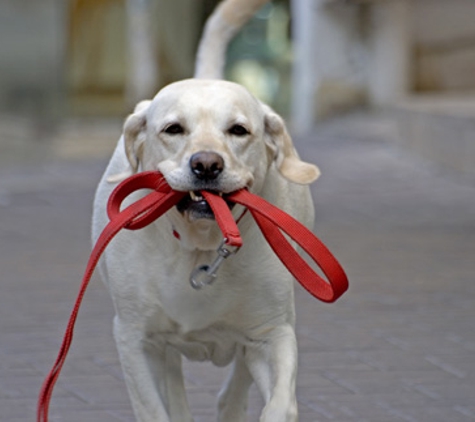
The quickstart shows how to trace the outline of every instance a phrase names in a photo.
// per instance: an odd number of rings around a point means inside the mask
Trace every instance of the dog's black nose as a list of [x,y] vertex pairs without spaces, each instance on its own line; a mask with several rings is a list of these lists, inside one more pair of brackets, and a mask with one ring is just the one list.
[[190,159],[190,167],[193,173],[198,179],[203,180],[213,180],[217,178],[224,169],[224,161],[220,154],[210,151],[201,151],[192,155]]

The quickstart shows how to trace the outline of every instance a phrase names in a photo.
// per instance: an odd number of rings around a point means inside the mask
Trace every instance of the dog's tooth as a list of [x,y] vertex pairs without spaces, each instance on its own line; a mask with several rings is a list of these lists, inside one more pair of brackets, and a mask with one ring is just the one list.
[[203,199],[202,196],[196,194],[195,192],[191,191],[189,193],[192,200],[196,202],[201,201]]
[[223,194],[224,193],[220,192],[218,193],[221,198],[223,195]]

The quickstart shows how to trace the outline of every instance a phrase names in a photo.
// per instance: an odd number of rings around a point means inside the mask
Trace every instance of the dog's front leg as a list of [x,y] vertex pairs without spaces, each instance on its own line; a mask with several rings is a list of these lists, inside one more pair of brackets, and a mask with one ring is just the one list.
[[233,364],[232,370],[226,383],[219,394],[218,411],[218,422],[243,422],[247,421],[247,413],[248,391],[253,381],[252,377],[246,364],[243,355],[244,348],[240,348],[236,353]]
[[260,422],[298,422],[298,416],[297,402],[295,394],[297,366],[297,347],[294,329],[289,323],[275,328],[265,334],[266,337],[246,346],[245,358],[249,369],[266,403],[260,418]]
[[141,333],[127,324],[122,323],[117,316],[114,320],[114,335],[129,395],[137,422],[193,422],[186,398],[181,367],[181,356],[172,348],[145,340]]
[[193,422],[187,399],[182,368],[182,358],[181,353],[168,345],[166,348],[166,365],[165,369],[166,373],[166,393],[168,397],[168,406],[171,422]]

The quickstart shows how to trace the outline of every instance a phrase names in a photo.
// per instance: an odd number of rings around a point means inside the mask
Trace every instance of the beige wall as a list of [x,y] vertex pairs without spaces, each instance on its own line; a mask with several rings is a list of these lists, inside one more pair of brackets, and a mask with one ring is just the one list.
[[352,108],[366,99],[369,104],[376,106],[392,105],[419,91],[442,93],[462,92],[475,94],[475,0],[357,0],[353,1],[327,0],[293,0],[294,36],[294,83],[293,120],[298,128],[309,131],[316,118],[337,113],[346,108]]
[[51,108],[60,94],[63,75],[63,58],[62,54],[65,40],[65,26],[66,0],[0,0],[0,109],[24,112],[42,113],[46,109]]
[[414,84],[416,90],[425,91],[465,91],[470,90],[475,91],[475,2],[471,0],[418,0],[413,2],[414,26],[414,61],[415,73]]
[[[63,114],[70,111],[91,114],[122,114],[129,110],[124,93],[130,71],[125,10],[126,0],[93,0],[80,2],[73,0],[0,0],[0,112],[36,114]],[[155,38],[157,60],[159,68],[156,87],[178,79],[192,76],[196,44],[200,34],[204,16],[211,4],[212,0],[149,0],[152,9],[150,19],[153,30],[150,35]],[[73,14],[72,6],[79,3],[87,9],[94,8],[93,13]],[[73,34],[70,30],[74,15],[79,26]]]

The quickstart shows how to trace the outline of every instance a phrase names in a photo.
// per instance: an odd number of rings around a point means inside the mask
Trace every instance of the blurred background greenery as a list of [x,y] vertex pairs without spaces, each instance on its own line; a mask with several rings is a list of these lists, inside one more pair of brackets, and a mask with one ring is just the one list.
[[[16,2],[8,1],[0,6],[0,35],[2,39],[0,50],[5,52],[0,62],[0,73],[4,82],[0,84],[0,109],[17,114],[37,114],[53,117],[72,115],[112,116],[127,113],[138,98],[128,98],[128,76],[130,72],[130,62],[128,42],[127,0],[72,0],[68,1]],[[289,5],[287,0],[281,0],[267,5],[249,22],[230,47],[226,77],[248,86],[261,98],[285,113],[289,106],[290,61],[291,57]],[[180,79],[192,77],[195,52],[205,20],[217,4],[217,0],[176,0],[172,1],[143,1],[150,24],[149,32],[156,69],[154,86],[150,87],[150,97],[162,86]]]
[[[392,141],[447,168],[475,176],[475,2],[469,0],[275,0],[263,7],[242,30],[229,47],[226,77],[247,86],[257,97],[269,104],[287,119],[294,134],[305,134],[315,130],[316,123],[356,110],[385,115],[384,124],[389,123]],[[137,101],[152,97],[160,87],[177,80],[192,77],[196,50],[205,21],[219,0],[1,0],[0,8],[0,156],[8,156],[9,150],[32,151],[28,155],[42,154],[42,146],[32,140],[47,140],[79,149],[94,137],[102,140],[90,146],[100,150],[112,127],[120,127],[120,121],[130,112]],[[92,127],[91,118],[98,133],[79,133]]]

